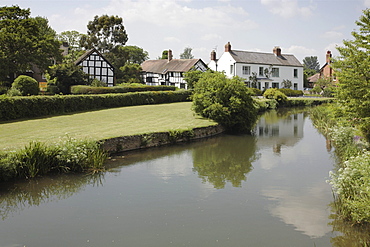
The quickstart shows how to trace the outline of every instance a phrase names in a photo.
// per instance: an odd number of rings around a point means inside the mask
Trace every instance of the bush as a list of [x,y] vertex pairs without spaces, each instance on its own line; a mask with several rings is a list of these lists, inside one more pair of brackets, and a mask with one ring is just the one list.
[[273,88],[269,88],[271,89],[267,89],[264,93],[263,96],[268,99],[273,99],[277,101],[279,105],[284,105],[288,100],[286,95],[278,90],[279,89]]
[[322,96],[325,97],[334,97],[334,88],[332,87],[327,87],[325,88],[324,88]]
[[30,95],[35,95],[39,94],[39,87],[38,83],[34,78],[24,75],[19,75],[14,81],[11,89],[15,89],[20,91],[20,92],[23,96]]
[[256,88],[248,88],[252,93],[254,96],[262,96],[262,91],[260,89]]
[[199,80],[195,85],[192,97],[193,103],[193,110],[198,114],[202,116],[213,120],[222,125],[230,131],[242,132],[246,131],[250,131],[255,123],[257,116],[257,111],[254,105],[254,102],[251,96],[251,93],[245,85],[243,81],[237,78],[229,79],[223,74],[218,72],[204,72]]
[[296,97],[303,96],[303,91],[299,90],[295,90],[287,88],[281,88],[283,89],[278,89],[279,91],[283,93],[287,96],[292,97]]

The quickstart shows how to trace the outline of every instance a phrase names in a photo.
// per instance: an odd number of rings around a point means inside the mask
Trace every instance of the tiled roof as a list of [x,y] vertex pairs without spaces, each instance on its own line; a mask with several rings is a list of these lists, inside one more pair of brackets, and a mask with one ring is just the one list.
[[301,67],[303,66],[294,55],[284,54],[280,55],[282,56],[277,56],[273,53],[269,53],[255,52],[244,51],[232,50],[231,52],[230,50],[230,55],[234,58],[237,63],[261,64],[267,64],[277,66],[294,66]]
[[166,59],[161,59],[157,60],[148,60],[144,61],[141,65],[143,71],[148,72],[150,72],[160,74],[164,74],[168,72],[186,72],[190,70],[200,59],[173,59],[169,61]]

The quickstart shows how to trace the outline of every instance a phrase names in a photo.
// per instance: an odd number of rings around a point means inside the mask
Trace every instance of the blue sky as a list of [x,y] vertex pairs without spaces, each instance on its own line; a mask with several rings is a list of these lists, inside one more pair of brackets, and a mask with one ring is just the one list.
[[18,5],[22,8],[30,8],[32,16],[39,16],[46,17],[53,29],[59,33],[63,31],[75,30],[86,34],[86,24],[93,19],[95,15],[117,15],[123,18],[129,39],[127,44],[141,47],[148,52],[151,59],[155,59],[160,56],[163,50],[172,49],[175,58],[179,58],[185,47],[192,47],[195,58],[202,58],[207,64],[210,59],[210,52],[216,48],[218,58],[223,53],[225,44],[230,41],[232,49],[252,51],[271,52],[274,46],[280,46],[283,54],[294,54],[301,62],[305,56],[317,56],[321,65],[325,64],[325,52],[330,49],[334,55],[338,55],[335,47],[342,44],[343,39],[352,39],[351,31],[358,30],[355,22],[362,15],[362,11],[370,6],[370,0],[224,0],[15,0],[11,1],[2,0],[2,6]]

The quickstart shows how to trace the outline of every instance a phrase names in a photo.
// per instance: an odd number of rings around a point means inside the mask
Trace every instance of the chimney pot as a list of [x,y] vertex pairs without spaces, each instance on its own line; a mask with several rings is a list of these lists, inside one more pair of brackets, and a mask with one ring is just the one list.
[[273,53],[277,56],[281,56],[281,48],[277,46],[275,46],[273,50]]
[[326,63],[329,64],[331,63],[331,58],[332,56],[331,51],[327,51],[326,58]]
[[172,51],[170,48],[168,51],[168,61],[171,61],[173,57],[172,55]]
[[225,52],[230,52],[231,50],[231,45],[229,41],[225,46]]
[[211,61],[216,61],[216,52],[214,49],[211,53]]

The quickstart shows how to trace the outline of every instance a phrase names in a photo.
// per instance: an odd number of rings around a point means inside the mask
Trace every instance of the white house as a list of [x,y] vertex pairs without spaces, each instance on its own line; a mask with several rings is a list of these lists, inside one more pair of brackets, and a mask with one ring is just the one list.
[[183,77],[183,73],[190,71],[191,69],[203,71],[207,71],[207,65],[200,59],[172,59],[172,52],[170,49],[168,52],[168,59],[148,60],[144,61],[141,65],[142,69],[142,77],[144,82],[148,85],[156,86],[160,85],[164,85],[175,86],[179,88],[187,89],[187,84]]
[[208,66],[212,70],[224,72],[227,77],[231,78],[234,76],[238,76],[245,79],[245,83],[249,83],[251,81],[250,77],[255,76],[257,80],[257,84],[256,87],[262,90],[270,88],[283,88],[282,82],[288,80],[292,83],[292,89],[299,90],[303,90],[303,66],[294,55],[284,54],[281,53],[281,48],[277,47],[274,48],[272,53],[254,52],[246,51],[232,50],[230,42],[225,45],[225,51],[218,60],[216,57],[216,52],[212,51],[211,56],[211,60]]

